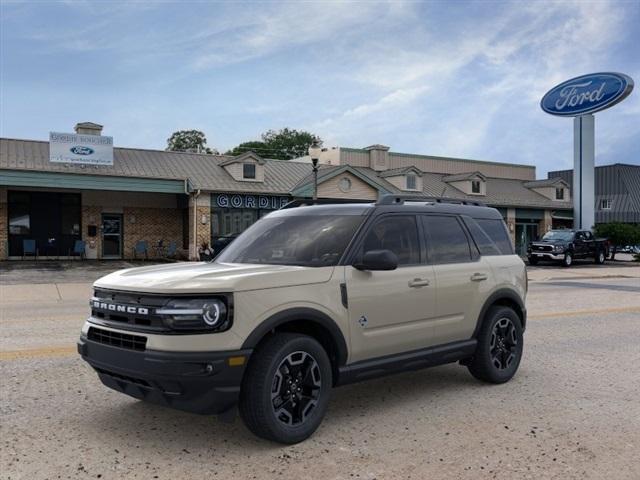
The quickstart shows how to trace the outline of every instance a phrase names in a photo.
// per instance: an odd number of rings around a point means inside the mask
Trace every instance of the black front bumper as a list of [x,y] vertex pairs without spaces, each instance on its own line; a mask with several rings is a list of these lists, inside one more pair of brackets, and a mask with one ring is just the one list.
[[[82,335],[78,343],[78,352],[96,371],[103,384],[113,389],[139,399],[185,411],[202,414],[216,414],[223,413],[234,407],[238,400],[243,374],[252,350],[245,350],[218,352],[175,352],[137,351],[106,345],[89,340]],[[229,357],[245,357],[243,365],[229,366]]]

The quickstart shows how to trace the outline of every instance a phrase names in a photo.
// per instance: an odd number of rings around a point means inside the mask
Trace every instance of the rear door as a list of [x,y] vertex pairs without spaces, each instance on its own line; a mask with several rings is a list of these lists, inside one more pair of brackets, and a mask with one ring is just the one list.
[[480,257],[477,249],[460,218],[453,215],[424,215],[420,217],[426,234],[428,262],[433,266],[437,284],[436,295],[436,317],[433,323],[435,339],[439,345],[455,341],[469,339],[475,329],[478,313],[494,282],[492,272],[488,262]]
[[377,218],[364,233],[357,247],[355,258],[361,258],[363,253],[370,250],[387,249],[395,253],[399,260],[398,268],[391,271],[360,271],[351,266],[345,266],[345,280],[347,288],[351,349],[350,360],[355,361],[419,349],[433,344],[433,320],[435,316],[435,279],[433,267],[424,263],[424,249],[419,235],[420,229],[415,215],[389,214]]

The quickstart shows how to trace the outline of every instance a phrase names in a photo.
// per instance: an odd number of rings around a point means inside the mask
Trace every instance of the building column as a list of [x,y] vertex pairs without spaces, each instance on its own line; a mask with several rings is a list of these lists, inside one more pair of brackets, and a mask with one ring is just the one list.
[[544,217],[539,223],[539,235],[541,236],[548,232],[548,231],[552,229],[553,226],[552,211],[547,209],[548,210],[544,210]]
[[6,260],[8,257],[8,208],[7,189],[1,187],[0,192],[0,260]]
[[211,214],[210,193],[195,192],[190,195],[189,202],[189,258],[192,260],[198,260],[198,250],[202,244],[206,242],[210,247],[211,237]]
[[516,237],[516,212],[515,208],[508,208],[507,211],[507,221],[506,221],[510,237],[512,244],[515,249]]

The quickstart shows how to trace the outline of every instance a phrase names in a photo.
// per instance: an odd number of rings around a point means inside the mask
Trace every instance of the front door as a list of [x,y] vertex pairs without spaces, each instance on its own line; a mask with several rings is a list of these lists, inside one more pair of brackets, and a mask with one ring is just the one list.
[[345,279],[348,295],[349,327],[351,335],[351,362],[423,348],[432,344],[433,330],[431,323],[435,314],[435,280],[432,266],[425,265],[415,215],[387,215],[378,219],[365,234],[355,258],[360,258],[363,253],[370,250],[385,249],[390,250],[398,256],[399,264],[395,271],[360,271],[351,266],[345,266]]
[[109,259],[117,259],[122,258],[122,214],[102,214],[102,258]]

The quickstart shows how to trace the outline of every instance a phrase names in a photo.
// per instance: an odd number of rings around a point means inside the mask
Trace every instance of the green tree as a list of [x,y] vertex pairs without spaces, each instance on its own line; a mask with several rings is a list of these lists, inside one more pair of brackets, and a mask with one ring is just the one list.
[[261,135],[262,141],[255,141],[245,142],[228,151],[227,154],[232,155],[237,155],[245,152],[251,150],[263,157],[285,160],[301,157],[307,154],[309,148],[315,140],[321,144],[321,139],[317,136],[309,132],[286,128],[277,131],[273,130],[269,130]]
[[244,153],[248,151],[252,151],[259,155],[263,157],[270,157],[266,146],[264,142],[260,141],[249,141],[242,143],[230,150],[225,153],[225,155],[229,155],[236,156]]
[[612,222],[610,223],[595,225],[595,230],[596,236],[608,238],[612,246],[611,255],[610,259],[614,259],[618,246],[633,245],[640,243],[640,225],[628,224],[617,222]]
[[196,130],[181,130],[173,133],[169,139],[167,139],[167,151],[189,152],[213,154],[218,152],[208,147],[205,135],[202,131]]

